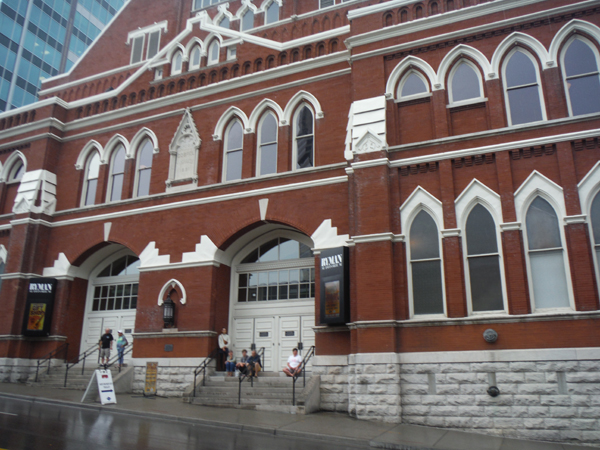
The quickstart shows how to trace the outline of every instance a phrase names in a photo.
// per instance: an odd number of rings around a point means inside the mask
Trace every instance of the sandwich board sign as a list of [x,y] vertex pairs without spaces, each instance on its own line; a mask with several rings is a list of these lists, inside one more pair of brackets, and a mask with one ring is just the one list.
[[95,401],[96,397],[94,388],[97,386],[99,397],[102,405],[111,404],[117,404],[111,372],[108,370],[96,370],[93,375],[83,396],[81,402],[88,401]]

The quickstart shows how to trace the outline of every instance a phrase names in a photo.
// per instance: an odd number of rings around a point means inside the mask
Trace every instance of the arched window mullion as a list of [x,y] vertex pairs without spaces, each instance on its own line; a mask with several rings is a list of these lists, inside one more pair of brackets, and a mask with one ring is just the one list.
[[595,46],[585,38],[581,36],[576,35],[568,41],[563,50],[561,60],[563,78],[570,116],[576,116],[580,115],[600,112],[600,77],[599,62],[600,56]]
[[257,163],[257,175],[259,176],[271,174],[277,172],[278,127],[276,119],[272,112],[267,112],[261,120],[259,127],[259,136],[258,140],[259,144]]
[[223,180],[226,181],[234,181],[242,178],[243,150],[243,129],[241,123],[236,118],[229,126],[225,134],[224,147],[224,157]]
[[118,201],[122,199],[122,192],[124,179],[125,165],[125,151],[124,146],[120,145],[113,153],[111,160],[111,167],[109,180],[109,191],[107,197],[107,201]]
[[137,154],[136,175],[136,188],[135,192],[137,197],[145,196],[149,195],[153,158],[153,147],[150,139],[146,139],[140,146]]
[[298,109],[294,122],[294,157],[292,170],[296,170],[313,167],[315,166],[314,156],[314,115],[312,111],[306,104],[302,104]]
[[99,153],[95,152],[89,157],[85,167],[85,173],[84,186],[82,198],[82,206],[90,206],[95,204],[95,201],[98,183],[100,163]]

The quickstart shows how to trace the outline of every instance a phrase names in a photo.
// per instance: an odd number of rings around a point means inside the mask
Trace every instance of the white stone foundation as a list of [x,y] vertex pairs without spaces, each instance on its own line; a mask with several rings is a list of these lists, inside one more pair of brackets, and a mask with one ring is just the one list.
[[[194,381],[194,370],[205,358],[180,358],[166,359],[156,358],[147,360],[135,359],[132,362],[134,367],[133,392],[139,394],[144,392],[146,372],[146,362],[158,362],[157,379],[157,395],[168,397],[182,397],[185,391],[188,390]],[[201,376],[198,376],[197,384],[202,382]],[[210,366],[207,375],[213,370]]]
[[[332,411],[345,411],[359,419],[378,420],[456,429],[507,437],[552,441],[594,444],[600,443],[600,349],[531,350],[483,352],[461,352],[398,354],[358,354],[347,357],[333,356],[316,356],[313,363],[313,371],[321,375],[321,409]],[[493,384],[501,390],[498,397],[489,396],[486,391]]]
[[[35,377],[35,372],[37,364],[37,361],[33,360],[18,358],[0,358],[0,382],[17,383],[26,383],[31,377]],[[54,360],[52,362],[54,366]]]

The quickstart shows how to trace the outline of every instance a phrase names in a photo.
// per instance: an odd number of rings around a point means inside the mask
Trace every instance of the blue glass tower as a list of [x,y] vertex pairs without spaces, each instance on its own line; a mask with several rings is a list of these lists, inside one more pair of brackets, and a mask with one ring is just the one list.
[[124,4],[126,0],[0,0],[0,112],[26,105],[37,100],[37,94],[43,80],[69,70],[99,34],[104,27]]

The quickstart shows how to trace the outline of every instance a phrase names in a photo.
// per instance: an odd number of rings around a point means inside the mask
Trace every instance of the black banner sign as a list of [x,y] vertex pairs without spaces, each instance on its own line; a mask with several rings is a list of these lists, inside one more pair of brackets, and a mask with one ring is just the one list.
[[23,335],[28,336],[48,336],[50,333],[51,321],[57,282],[54,278],[34,278],[29,280],[28,290],[23,329]]
[[346,324],[349,320],[350,311],[349,306],[349,252],[347,247],[340,247],[332,249],[328,249],[321,251],[320,258],[321,262],[320,269],[320,322],[323,324]]

